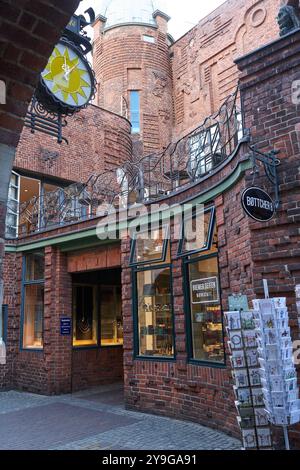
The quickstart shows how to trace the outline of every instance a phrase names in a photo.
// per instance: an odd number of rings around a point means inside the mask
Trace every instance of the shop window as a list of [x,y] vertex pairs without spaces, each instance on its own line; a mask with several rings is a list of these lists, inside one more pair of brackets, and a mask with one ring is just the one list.
[[97,346],[98,342],[98,318],[97,313],[98,307],[97,305],[96,286],[82,285],[73,285],[73,346],[78,347],[82,347]]
[[189,354],[191,359],[207,363],[224,365],[225,357],[221,299],[219,277],[217,239],[217,232],[215,228],[212,239],[212,243],[208,246],[206,251],[188,256],[185,260],[185,276],[186,298],[189,341]]
[[22,312],[22,344],[24,349],[43,349],[43,332],[44,310],[44,252],[33,252],[24,257],[23,293]]
[[5,234],[6,238],[16,238],[18,234],[18,229],[19,199],[20,183],[20,179],[19,175],[14,172],[12,172],[9,188],[7,207],[6,224],[6,232]]
[[156,357],[168,359],[174,357],[174,325],[172,284],[170,258],[169,228],[165,226],[159,229],[147,232],[139,233],[135,235],[132,245],[131,259],[133,263],[134,287],[135,322],[136,340],[135,348],[137,356],[148,358],[154,358]]
[[7,334],[7,329],[8,311],[8,305],[2,305],[2,309],[0,319],[0,340],[2,339],[6,344]]
[[21,235],[26,235],[44,227],[46,223],[49,224],[53,221],[57,224],[57,210],[63,202],[61,196],[60,188],[55,185],[44,183],[38,179],[22,176],[13,171],[12,173],[9,188],[6,222],[6,238],[15,238]]
[[139,91],[130,91],[130,119],[132,127],[132,133],[140,133],[140,95]]
[[148,231],[142,231],[134,234],[133,239],[131,253],[131,258],[130,262],[134,265],[141,264],[149,264],[166,261],[167,249],[168,245],[169,229],[167,225],[162,227],[151,231],[151,235]]
[[215,208],[209,208],[205,210],[201,209],[197,210],[196,206],[190,217],[185,220],[182,229],[182,236],[179,245],[179,256],[195,253],[208,250],[211,245],[213,237],[213,231],[215,220]]
[[100,296],[101,302],[100,312],[101,322],[101,346],[115,346],[123,344],[123,325],[122,318],[121,295],[121,286],[101,286]]

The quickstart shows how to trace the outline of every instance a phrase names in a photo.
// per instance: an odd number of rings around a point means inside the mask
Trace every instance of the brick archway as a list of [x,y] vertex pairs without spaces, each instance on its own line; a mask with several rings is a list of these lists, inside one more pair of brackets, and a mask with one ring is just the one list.
[[6,104],[0,104],[0,307],[2,303],[2,262],[4,251],[4,244],[5,222],[8,186],[16,149],[24,123],[24,118],[40,74],[44,68],[51,53],[62,32],[81,0],[0,0],[0,80],[4,81],[6,86]]

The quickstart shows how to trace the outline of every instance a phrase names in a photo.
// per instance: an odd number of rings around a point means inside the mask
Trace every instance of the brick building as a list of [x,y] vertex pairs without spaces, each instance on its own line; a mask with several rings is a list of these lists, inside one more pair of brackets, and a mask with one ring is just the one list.
[[[276,18],[280,0],[228,0],[175,43],[167,31],[168,15],[152,8],[152,2],[145,1],[140,11],[130,11],[130,2],[122,2],[122,15],[117,15],[119,2],[114,0],[94,23],[94,64],[98,85],[95,104],[68,120],[64,133],[70,144],[57,145],[51,137],[23,130],[14,165],[8,206],[5,272],[4,308],[7,364],[0,367],[0,386],[48,394],[64,393],[124,379],[126,407],[192,420],[239,436],[229,362],[226,356],[222,312],[228,308],[228,296],[234,293],[246,294],[249,301],[263,295],[262,278],[268,279],[271,295],[288,297],[293,334],[298,335],[294,286],[300,283],[299,221],[300,213],[299,173],[296,169],[299,156],[299,106],[291,102],[292,82],[299,79],[300,65],[298,55],[300,32],[296,31],[280,38]],[[241,192],[253,182],[252,161],[249,154],[249,139],[262,151],[279,150],[280,207],[272,220],[264,223],[252,221],[242,210]],[[116,240],[101,238],[107,224],[102,204],[111,203],[118,214],[122,214],[127,202],[137,211],[142,201],[149,211],[155,202],[165,206],[158,214],[157,241],[149,245],[136,232],[132,240],[125,232],[122,218],[118,219]],[[178,240],[179,225],[176,217],[169,219],[170,207],[182,207],[185,203],[205,205],[203,241],[192,249],[187,240]],[[207,305],[197,306],[188,287],[196,279],[217,278],[217,294]],[[274,196],[274,190],[261,167],[255,182]],[[299,432],[296,427],[291,438],[299,444]],[[73,334],[65,334],[71,321]],[[107,230],[112,232],[116,229],[111,222]],[[171,238],[162,237],[167,230]]]

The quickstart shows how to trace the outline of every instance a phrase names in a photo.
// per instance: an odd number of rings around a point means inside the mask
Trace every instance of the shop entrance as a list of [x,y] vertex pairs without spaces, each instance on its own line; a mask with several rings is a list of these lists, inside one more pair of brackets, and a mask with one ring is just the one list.
[[72,274],[72,299],[73,333],[72,374],[72,391],[78,391],[97,386],[123,382],[123,326],[121,292],[121,268]]

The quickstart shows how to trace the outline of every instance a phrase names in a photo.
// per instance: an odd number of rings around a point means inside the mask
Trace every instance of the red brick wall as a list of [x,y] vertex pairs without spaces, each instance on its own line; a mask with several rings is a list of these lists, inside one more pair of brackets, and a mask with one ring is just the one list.
[[7,254],[4,259],[4,264],[3,269],[6,274],[5,278],[4,295],[3,303],[9,306],[8,310],[7,335],[6,345],[7,359],[6,365],[0,365],[0,388],[10,388],[12,384],[13,360],[18,350],[18,334],[19,330],[18,319],[15,315],[16,294],[15,290],[16,284],[16,275],[17,273],[16,258],[15,254]]
[[238,69],[234,63],[234,59],[269,42],[279,36],[279,30],[275,19],[279,11],[280,0],[228,0],[199,22],[197,26],[176,42],[170,49],[173,54],[172,66],[174,86],[175,120],[174,139],[186,134],[188,129],[196,128],[205,118],[218,110],[225,99],[236,87],[238,82]]
[[[250,128],[253,140],[263,152],[277,149],[281,151],[278,157],[281,163],[278,169],[281,205],[275,218],[267,224],[250,223],[251,237],[251,246],[253,265],[253,282],[255,293],[259,296],[263,296],[262,279],[268,279],[270,296],[282,296],[287,297],[291,320],[292,333],[295,340],[299,340],[299,329],[296,317],[295,292],[295,285],[300,283],[300,236],[299,232],[300,212],[300,182],[299,165],[300,149],[299,145],[300,135],[300,104],[292,103],[292,81],[300,79],[300,62],[299,57],[300,33],[296,32],[271,44],[263,49],[240,60],[237,65],[241,71],[241,90],[244,103],[245,119],[245,125]],[[299,447],[300,437],[300,426],[295,426],[290,433],[292,444]],[[273,188],[261,171],[257,183],[274,195]],[[251,184],[250,175],[246,183]]]
[[105,348],[90,350],[73,350],[72,357],[72,390],[74,391],[83,390],[91,387],[123,381],[123,347],[113,347],[109,348],[105,347]]
[[96,270],[110,268],[120,267],[121,263],[121,259],[120,246],[115,244],[102,247],[95,247],[95,248],[83,251],[68,253],[68,272],[71,273],[82,272]]
[[[144,145],[144,153],[148,154],[168,145],[170,141],[173,122],[172,77],[166,28],[162,25],[157,29],[138,25],[122,27],[117,27],[99,34],[101,25],[98,21],[94,27],[95,32],[94,49],[94,68],[99,85],[97,99],[100,106],[122,115],[121,104],[122,96],[129,103],[129,90],[139,90],[141,98],[141,133],[140,137]],[[149,44],[143,40],[142,35],[149,35],[155,37],[155,44]],[[125,105],[122,111],[126,111]]]
[[107,170],[115,168],[130,158],[131,152],[130,124],[126,119],[91,105],[86,110],[67,118],[68,125],[63,132],[69,143],[58,144],[54,138],[40,133],[31,134],[30,129],[24,128],[22,133],[15,160],[15,167],[46,176],[51,176],[68,180],[85,182],[93,174],[97,175]]

